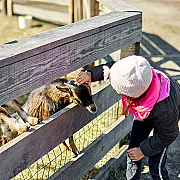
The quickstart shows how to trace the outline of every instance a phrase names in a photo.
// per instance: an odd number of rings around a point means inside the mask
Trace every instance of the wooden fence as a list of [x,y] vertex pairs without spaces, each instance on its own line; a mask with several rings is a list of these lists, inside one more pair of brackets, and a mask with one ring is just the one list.
[[[27,38],[21,39],[10,44],[5,44],[0,47],[0,104],[5,103],[43,85],[48,83],[57,78],[104,57],[109,54],[121,49],[121,58],[133,54],[138,54],[139,42],[141,38],[142,28],[142,17],[141,12],[119,0],[98,1],[105,5],[108,10],[112,12],[68,25],[41,33]],[[66,139],[113,105],[120,100],[120,97],[114,92],[110,86],[96,93],[93,97],[98,109],[97,114],[91,114],[86,110],[73,104],[60,111],[41,123],[37,125],[30,131],[24,133],[11,141],[0,148],[0,179],[7,180],[13,177],[43,156]],[[57,171],[50,179],[74,180],[79,179],[87,172],[119,141],[131,131],[132,118],[130,115],[128,119],[122,118],[118,120],[97,139],[80,153],[78,157],[73,159],[62,168]]]
[[[113,11],[135,11],[139,12],[139,10],[133,7],[122,1],[114,0],[97,0],[99,1],[93,0],[0,0],[0,8],[3,12],[9,16],[12,16],[13,14],[24,15],[30,15],[41,20],[43,20],[49,22],[53,22],[59,24],[67,24],[71,23],[76,22],[83,19],[88,19],[94,16],[101,14],[107,13]],[[118,8],[121,7],[120,9]]]
[[9,16],[12,16],[13,14],[24,15],[30,15],[35,18],[49,22],[52,22],[58,24],[66,24],[71,23],[71,19],[69,16],[69,15],[71,11],[70,9],[71,5],[69,0],[0,0],[0,10],[1,8],[3,12]]
[[92,17],[96,15],[98,15],[98,9],[99,11],[98,5],[99,3],[95,0],[0,0],[0,10],[9,16],[12,16],[13,14],[22,15],[30,15],[35,18],[49,22],[51,22],[62,25],[71,23],[76,22],[83,19],[87,19]]

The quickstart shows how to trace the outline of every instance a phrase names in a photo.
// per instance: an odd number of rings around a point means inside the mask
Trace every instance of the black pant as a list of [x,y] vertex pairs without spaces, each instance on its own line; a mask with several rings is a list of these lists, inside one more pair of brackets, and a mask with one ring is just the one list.
[[[148,120],[142,121],[134,120],[131,135],[129,146],[129,149],[136,147],[139,147],[140,143],[146,139],[147,139],[151,131],[154,127],[153,122],[152,120]],[[167,156],[167,149],[166,147],[163,151],[158,154],[154,156],[149,157],[149,169],[153,180],[169,180],[167,169],[165,167]],[[128,156],[127,159],[127,167],[126,176],[128,180],[139,180],[140,178],[141,173],[142,169],[142,161],[140,160],[141,161],[132,162]],[[154,133],[156,133],[156,129],[154,129]]]

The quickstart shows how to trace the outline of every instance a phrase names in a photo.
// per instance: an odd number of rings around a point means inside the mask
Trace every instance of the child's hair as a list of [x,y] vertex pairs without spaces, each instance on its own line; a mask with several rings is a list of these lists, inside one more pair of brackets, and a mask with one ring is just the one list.
[[123,113],[121,114],[125,115],[126,118],[128,115],[128,110],[131,105],[131,104],[135,102],[133,98],[127,97],[126,107],[124,108],[123,106]]
[[127,100],[125,109],[124,107],[123,110],[122,114],[125,115],[126,118],[128,115],[128,110],[130,106],[134,103],[137,103],[138,105],[138,101],[142,98],[144,97],[146,92],[144,93],[140,96],[138,98],[134,98],[126,96]]

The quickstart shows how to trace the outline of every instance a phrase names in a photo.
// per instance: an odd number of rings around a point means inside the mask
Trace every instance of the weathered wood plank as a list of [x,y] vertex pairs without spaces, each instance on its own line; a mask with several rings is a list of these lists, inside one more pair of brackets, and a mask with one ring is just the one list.
[[70,0],[25,0],[28,1],[35,1],[44,3],[55,4],[66,6],[69,6]]
[[95,174],[93,176],[91,179],[96,180],[108,180],[109,178],[110,172],[116,170],[114,169],[118,169],[125,161],[126,163],[127,153],[126,151],[128,147],[127,145],[124,145],[120,148],[119,153],[119,154],[114,157],[113,157]]
[[24,39],[18,41],[13,44],[7,44],[0,46],[0,100],[0,104],[5,103],[38,87],[48,83],[60,76],[62,76],[103,57],[117,50],[140,40],[141,36],[141,13],[125,13],[116,12],[96,17],[52,30]]
[[[51,50],[51,49],[61,45],[66,44],[69,42],[75,41],[84,37],[87,37],[104,31],[114,27],[120,28],[119,25],[123,25],[124,27],[124,24],[135,20],[141,20],[141,14],[139,13],[128,13],[114,12],[102,16],[96,17],[69,25],[64,26],[60,28],[58,28],[41,33],[27,38],[21,39],[17,41],[13,44],[9,44],[1,45],[0,48],[1,52],[0,57],[0,67],[19,61],[24,60],[25,58],[37,55],[45,51]],[[130,26],[129,28],[128,24],[123,28],[127,28],[132,31]],[[124,47],[128,45],[128,43],[124,43]]]
[[101,6],[102,10],[103,10],[103,7],[106,12],[109,11],[116,11],[131,12],[140,12],[142,11],[132,6],[121,0],[97,0],[100,4],[101,2]]
[[44,3],[37,1],[21,0],[13,0],[13,4],[19,4],[28,6],[37,7],[50,10],[61,11],[67,11],[68,7],[69,6],[64,6],[56,4],[50,3]]
[[132,116],[130,116],[126,119],[122,118],[115,123],[111,126],[108,129],[105,133],[95,140],[95,141],[82,151],[78,157],[68,163],[54,174],[48,179],[59,180],[68,180],[72,179],[74,180],[78,180],[83,177],[83,175],[89,171],[99,160],[103,158],[112,147],[117,144],[117,142],[121,140],[125,135],[131,131],[132,120]]
[[[36,161],[44,155],[80,129],[115,103],[120,100],[120,96],[109,86],[103,89],[93,97],[94,101],[97,105],[99,111],[95,114],[91,114],[85,109],[81,107],[73,105],[73,104],[60,111],[46,120],[36,126],[30,131],[24,133],[11,141],[0,148],[0,160],[1,158],[0,165],[1,169],[0,174],[0,179],[7,180],[5,179],[10,179]],[[111,98],[108,97],[111,93]]]
[[[69,22],[68,7],[60,7],[59,11],[58,9],[57,11],[57,7],[54,10],[49,7],[48,9],[46,8],[35,6],[33,6],[26,4],[13,3],[13,10],[14,14],[28,15],[32,15],[32,16],[45,21],[48,21],[60,24],[68,24]],[[59,5],[55,5],[57,6],[58,6]]]

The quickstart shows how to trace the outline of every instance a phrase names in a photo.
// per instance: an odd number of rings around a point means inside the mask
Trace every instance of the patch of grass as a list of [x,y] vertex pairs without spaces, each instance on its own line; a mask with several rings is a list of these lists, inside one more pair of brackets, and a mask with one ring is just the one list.
[[0,44],[2,44],[13,41],[18,40],[22,38],[30,36],[35,34],[59,27],[59,26],[50,23],[42,22],[38,21],[33,19],[31,24],[32,28],[23,29],[19,29],[18,24],[18,16],[16,16],[8,17],[3,14],[0,11]]
[[177,33],[175,34],[180,35],[180,27],[178,27],[168,24],[162,24],[162,27],[167,29],[168,30],[173,33]]

